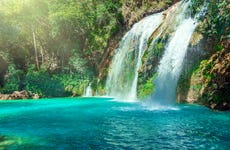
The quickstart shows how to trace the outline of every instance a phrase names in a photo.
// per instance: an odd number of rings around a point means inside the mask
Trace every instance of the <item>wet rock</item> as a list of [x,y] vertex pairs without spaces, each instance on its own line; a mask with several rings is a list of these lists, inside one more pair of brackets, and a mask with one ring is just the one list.
[[12,93],[11,96],[13,99],[25,99],[29,98],[28,92],[27,91],[23,91],[19,92],[20,91],[16,91]]
[[[180,102],[185,99],[185,102],[192,103],[198,103],[206,106],[212,109],[223,111],[228,110],[230,110],[230,50],[229,45],[230,41],[226,41],[226,43],[223,42],[222,47],[223,45],[223,49],[214,53],[206,60],[201,62],[199,68],[195,71],[193,71],[193,73],[189,79],[190,80],[184,80],[187,82],[181,82],[179,85],[178,92],[180,96],[178,96],[179,102]],[[187,89],[188,90],[183,91],[183,89]],[[193,99],[192,101],[190,100]]]
[[0,100],[9,100],[10,98],[11,97],[7,94],[0,94]]
[[34,94],[32,98],[35,99],[39,99],[40,98],[38,94]]
[[210,107],[211,109],[215,109],[217,105],[217,104],[212,102],[211,104],[210,102]]
[[38,99],[40,98],[38,94],[33,94],[32,92],[23,90],[24,91],[15,91],[11,94],[0,94],[0,100],[9,100],[24,99]]
[[211,102],[209,107],[212,109],[216,110],[225,111],[229,110],[230,108],[230,103],[226,102],[218,103]]

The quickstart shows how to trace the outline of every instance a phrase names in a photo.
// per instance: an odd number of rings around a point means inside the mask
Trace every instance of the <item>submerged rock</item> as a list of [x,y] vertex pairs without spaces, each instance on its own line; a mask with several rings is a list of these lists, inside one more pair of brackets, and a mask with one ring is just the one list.
[[[12,147],[10,146],[17,145],[18,145],[22,143],[22,139],[17,137],[2,136],[0,134],[0,150],[5,149],[3,150],[8,149],[12,149]],[[15,149],[14,147],[13,149]]]

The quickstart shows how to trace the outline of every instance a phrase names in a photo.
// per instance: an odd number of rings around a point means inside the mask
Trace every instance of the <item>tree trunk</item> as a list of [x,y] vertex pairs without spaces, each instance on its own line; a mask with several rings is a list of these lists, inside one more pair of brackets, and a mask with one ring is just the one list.
[[35,63],[38,70],[39,70],[39,66],[38,55],[36,41],[36,36],[34,30],[33,33],[33,40],[35,53]]
[[44,53],[43,46],[41,46],[40,52],[41,54],[42,64],[44,64]]
[[40,37],[37,36],[37,40],[39,40],[40,51],[41,59],[41,64],[44,64],[45,60],[45,57],[44,59],[45,56],[44,57],[45,54],[45,49],[43,48],[46,48],[42,41]]

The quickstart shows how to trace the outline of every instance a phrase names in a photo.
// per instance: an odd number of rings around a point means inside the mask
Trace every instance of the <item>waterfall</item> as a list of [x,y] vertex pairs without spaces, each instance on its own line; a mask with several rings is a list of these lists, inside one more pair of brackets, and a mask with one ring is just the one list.
[[[185,14],[187,9],[183,9],[186,10],[179,16],[178,16],[180,23],[176,30],[167,47],[162,58],[158,67],[157,74],[157,78],[154,80],[155,88],[154,94],[152,98],[153,102],[162,105],[169,105],[174,103],[176,98],[176,89],[179,78],[180,77],[183,66],[183,62],[189,45],[189,42],[196,27],[197,27],[199,18],[205,15],[207,7],[207,3],[205,3],[201,11],[193,18],[189,17],[187,19]],[[188,7],[190,2],[190,1],[184,6]]]
[[150,103],[156,102],[162,104],[170,104],[174,102],[176,95],[176,89],[179,78],[182,70],[183,64],[184,59],[186,54],[190,39],[197,25],[197,19],[200,14],[194,18],[188,17],[191,15],[189,7],[192,1],[188,0],[176,4],[164,12],[155,14],[145,18],[139,22],[135,24],[131,30],[123,37],[116,52],[111,64],[106,83],[106,96],[111,96],[116,98],[120,100],[129,101],[136,100],[138,76],[138,72],[141,67],[142,63],[142,58],[146,50],[154,47],[154,45],[158,38],[161,38],[165,36],[170,36],[169,41],[166,45],[164,53],[162,58],[158,65],[157,72],[157,76],[154,82],[154,93],[151,99]]
[[92,97],[93,95],[91,84],[91,82],[85,90],[84,93],[84,97]]
[[187,9],[190,3],[190,1],[186,2],[188,3],[184,3],[184,11],[178,16],[179,24],[175,31],[175,32],[168,45],[166,49],[158,67],[157,73],[157,77],[154,81],[155,87],[154,95],[152,97],[153,103],[163,105],[169,105],[174,103],[176,98],[176,90],[177,84],[181,74],[181,72],[183,68],[183,62],[186,55],[189,44],[190,38],[191,40],[192,35],[198,24],[198,20],[199,18],[204,16],[206,12],[207,8],[207,3],[204,3],[204,5],[200,12],[193,18],[189,17],[186,17]]
[[116,51],[115,57],[113,59],[109,72],[106,84],[106,92],[107,96],[110,96],[127,101],[132,101],[136,99],[136,95],[138,76],[138,71],[141,65],[141,59],[147,47],[148,43],[147,43],[149,38],[153,32],[159,25],[162,21],[162,13],[158,13],[145,18],[139,22],[135,24],[131,30],[125,35],[120,43],[119,47]]
[[188,18],[188,19],[183,20],[176,30],[176,31],[170,42],[166,48],[166,50],[160,62],[160,65],[158,66],[157,77],[154,82],[155,86],[155,91],[153,97],[154,101],[157,101],[162,103],[163,104],[168,104],[173,103],[175,99],[176,89],[177,83],[180,76],[183,65],[183,63],[189,43],[191,37],[197,25],[196,20],[195,22],[192,18]]

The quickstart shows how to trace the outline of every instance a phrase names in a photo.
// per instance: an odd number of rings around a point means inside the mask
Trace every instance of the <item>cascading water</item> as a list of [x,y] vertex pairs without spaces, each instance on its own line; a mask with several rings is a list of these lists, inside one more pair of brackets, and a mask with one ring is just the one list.
[[159,25],[162,21],[162,13],[158,13],[145,18],[139,22],[135,24],[131,30],[124,36],[121,42],[114,58],[112,62],[111,66],[107,80],[106,85],[107,96],[112,96],[119,99],[121,98],[127,101],[132,101],[136,99],[136,95],[138,76],[138,71],[141,65],[141,59],[147,47],[148,42],[147,44],[149,38],[153,32]]
[[89,97],[93,96],[92,87],[91,88],[91,83],[90,83],[87,88],[86,88],[84,93],[84,97]]
[[186,54],[187,48],[189,44],[190,39],[197,25],[196,20],[195,22],[192,18],[188,18],[188,19],[183,20],[181,24],[176,30],[175,34],[168,45],[158,68],[157,75],[157,77],[154,82],[155,86],[155,90],[153,98],[154,100],[164,104],[169,104],[173,103],[175,99],[176,89],[177,83],[183,66],[183,62]]
[[[116,53],[111,65],[106,84],[106,92],[107,96],[110,96],[127,101],[131,101],[136,100],[137,88],[138,76],[138,72],[142,64],[142,58],[147,48],[151,49],[154,45],[156,40],[160,37],[167,35],[172,35],[167,45],[163,56],[158,67],[157,73],[157,77],[154,81],[155,87],[154,94],[151,99],[150,103],[156,102],[162,104],[170,104],[174,102],[176,93],[176,88],[178,80],[182,71],[183,63],[189,43],[191,37],[197,25],[197,19],[191,19],[190,14],[189,8],[191,1],[185,1],[176,4],[166,11],[162,13],[155,14],[145,18],[138,23],[134,25],[132,29],[124,36]],[[175,32],[172,34],[170,33]]]
[[[157,76],[158,77],[154,80],[155,88],[154,94],[151,99],[156,103],[160,104],[161,105],[169,105],[174,103],[175,101],[176,95],[176,91],[177,83],[179,79],[183,66],[183,62],[188,48],[189,42],[195,29],[197,26],[198,22],[197,18],[201,17],[205,12],[206,6],[204,6],[201,12],[197,15],[196,15],[194,19],[190,17],[186,18],[186,15],[183,13],[186,13],[186,9],[184,9],[185,11],[177,18],[180,22],[179,26],[177,28],[166,49],[158,67]],[[186,2],[188,3],[184,6],[188,7],[190,2]]]

